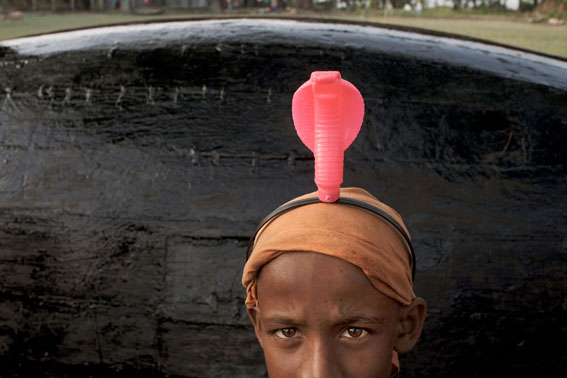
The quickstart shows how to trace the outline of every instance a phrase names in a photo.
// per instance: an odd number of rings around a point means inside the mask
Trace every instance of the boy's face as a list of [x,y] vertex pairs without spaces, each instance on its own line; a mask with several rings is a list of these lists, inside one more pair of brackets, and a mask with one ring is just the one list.
[[360,269],[340,259],[316,253],[294,252],[281,255],[263,267],[257,283],[258,307],[248,311],[254,326],[257,337],[263,349],[270,378],[308,377],[312,378],[355,377],[388,378],[390,374],[393,351],[405,352],[411,349],[419,336],[425,313],[425,302],[403,306],[376,290]]

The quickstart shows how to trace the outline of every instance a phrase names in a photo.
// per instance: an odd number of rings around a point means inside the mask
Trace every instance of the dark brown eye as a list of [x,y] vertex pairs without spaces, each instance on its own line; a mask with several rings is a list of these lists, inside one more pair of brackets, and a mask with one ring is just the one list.
[[354,338],[358,338],[363,335],[364,330],[360,328],[353,327],[349,327],[347,330],[349,337]]
[[279,330],[275,333],[279,336],[283,338],[290,338],[296,335],[297,330],[294,328],[284,328]]

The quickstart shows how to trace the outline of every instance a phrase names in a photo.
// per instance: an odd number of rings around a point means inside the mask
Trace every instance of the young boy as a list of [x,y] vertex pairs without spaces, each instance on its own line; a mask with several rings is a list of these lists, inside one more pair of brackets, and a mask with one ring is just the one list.
[[[272,218],[256,233],[252,250],[244,268],[242,283],[247,289],[246,305],[258,340],[264,352],[268,373],[271,378],[309,377],[313,378],[354,377],[392,378],[400,371],[397,354],[411,351],[420,336],[426,312],[426,302],[421,298],[416,298],[412,286],[412,251],[403,233],[409,236],[399,214],[361,188],[341,188],[341,200],[336,203],[312,203],[293,208]],[[380,216],[362,206],[349,203],[348,199],[377,208],[387,216]],[[317,193],[310,193],[291,202],[317,197]],[[392,224],[397,223],[401,230]]]

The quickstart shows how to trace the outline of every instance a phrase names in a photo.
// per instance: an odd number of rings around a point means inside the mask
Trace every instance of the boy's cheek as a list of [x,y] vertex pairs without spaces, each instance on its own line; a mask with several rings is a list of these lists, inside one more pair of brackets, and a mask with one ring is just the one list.
[[291,378],[305,376],[301,374],[301,348],[297,345],[293,347],[289,346],[284,348],[275,346],[268,342],[265,342],[264,352],[267,370],[270,378]]

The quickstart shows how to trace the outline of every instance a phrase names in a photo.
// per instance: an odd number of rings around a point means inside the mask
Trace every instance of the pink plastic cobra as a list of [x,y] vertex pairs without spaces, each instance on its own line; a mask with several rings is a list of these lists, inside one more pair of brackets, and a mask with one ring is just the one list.
[[314,153],[315,161],[315,182],[318,188],[319,199],[324,202],[334,202],[340,198],[340,186],[343,181],[343,166],[344,152],[356,138],[361,127],[364,113],[364,104],[362,96],[355,86],[343,79],[338,71],[316,71],[311,74],[310,80],[304,83],[294,94],[292,104],[292,115],[296,130],[303,143]]

